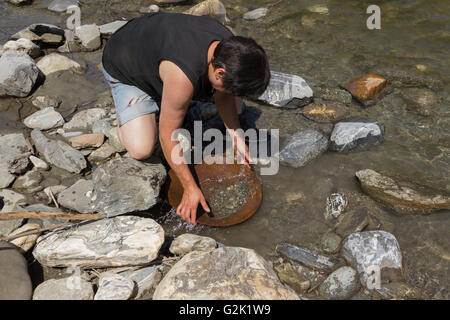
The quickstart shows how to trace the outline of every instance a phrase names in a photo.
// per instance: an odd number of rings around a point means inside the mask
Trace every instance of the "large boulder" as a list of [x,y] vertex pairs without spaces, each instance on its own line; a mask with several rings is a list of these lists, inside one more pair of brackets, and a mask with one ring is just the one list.
[[34,129],[31,133],[31,137],[37,149],[45,159],[48,162],[58,167],[74,173],[80,173],[87,165],[86,161],[83,155],[80,151],[76,150],[63,141],[57,140],[51,140],[45,137],[45,136],[39,129]]
[[387,84],[387,80],[381,76],[374,74],[365,74],[367,75],[358,76],[351,79],[346,83],[342,86],[348,91],[360,102],[364,103],[375,98],[382,90]]
[[98,268],[142,265],[153,261],[157,256],[160,248],[164,241],[164,231],[161,226],[151,219],[132,216],[122,216],[109,219],[83,223],[67,228],[63,228],[49,233],[40,237],[33,251],[33,255],[41,265],[51,267],[65,267]]
[[382,174],[370,169],[364,169],[355,173],[360,182],[362,190],[371,197],[376,200],[393,209],[398,213],[405,214],[426,214],[437,210],[450,209],[450,195],[419,184],[400,177],[389,176],[386,172]]
[[26,97],[32,90],[35,84],[39,74],[39,70],[32,58],[24,52],[20,51],[9,50],[2,54],[0,58],[0,97],[5,96]]
[[223,247],[208,252],[194,251],[188,254],[175,264],[169,272],[158,285],[153,296],[153,300],[219,300],[223,299],[230,300],[293,300],[298,299],[297,293],[282,284],[269,263],[260,256],[253,250],[244,248],[232,247]]
[[92,175],[92,179],[94,186],[92,201],[94,210],[109,217],[131,212],[146,210],[152,207],[158,202],[160,189],[166,178],[166,171],[164,167],[161,163],[144,163],[131,158],[117,158],[101,164],[95,169]]

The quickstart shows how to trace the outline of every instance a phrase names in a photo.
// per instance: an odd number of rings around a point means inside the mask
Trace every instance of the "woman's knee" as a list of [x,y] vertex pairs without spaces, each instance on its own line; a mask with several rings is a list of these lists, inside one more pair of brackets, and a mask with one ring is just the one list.
[[134,143],[128,146],[125,146],[128,152],[129,156],[137,160],[143,160],[149,158],[152,154],[154,150],[155,145],[154,141],[153,143],[147,142],[143,142],[145,143]]

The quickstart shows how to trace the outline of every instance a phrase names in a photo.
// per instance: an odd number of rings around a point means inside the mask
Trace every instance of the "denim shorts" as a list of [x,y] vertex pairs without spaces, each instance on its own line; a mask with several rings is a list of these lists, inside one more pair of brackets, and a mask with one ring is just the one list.
[[[144,115],[154,113],[158,113],[159,117],[159,108],[157,104],[153,99],[153,98],[143,91],[135,86],[124,84],[107,73],[105,69],[102,66],[102,70],[105,77],[111,88],[116,110],[117,118],[120,127],[129,121]],[[133,101],[133,103],[129,103]]]

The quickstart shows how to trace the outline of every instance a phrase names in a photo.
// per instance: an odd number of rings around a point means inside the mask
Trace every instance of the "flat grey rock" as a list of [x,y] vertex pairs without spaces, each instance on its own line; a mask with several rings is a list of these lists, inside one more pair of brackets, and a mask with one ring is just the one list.
[[330,139],[330,149],[334,151],[344,151],[352,149],[360,144],[370,142],[381,142],[384,138],[384,126],[377,122],[369,120],[361,121],[356,120],[354,121],[346,121],[335,124]]
[[84,268],[96,268],[128,266],[139,266],[153,261],[158,255],[159,250],[164,241],[164,229],[152,219],[130,216],[122,216],[113,218],[81,223],[75,226],[63,228],[44,235],[39,238],[33,252],[34,257],[38,260],[41,265],[51,267],[66,267],[70,266]]
[[94,300],[128,300],[132,295],[135,287],[135,283],[131,280],[119,274],[106,272],[99,275],[99,286],[94,298]]
[[302,106],[308,103],[313,96],[313,92],[304,79],[298,76],[271,71],[271,77],[270,82],[266,90],[258,99],[274,106],[281,107],[291,104]]
[[78,42],[85,51],[93,51],[99,49],[101,45],[101,36],[99,27],[95,24],[91,24],[89,25],[83,25],[75,28],[74,35],[75,40]]
[[7,162],[2,162],[4,163],[0,163],[0,189],[7,188],[13,183],[16,178],[17,177],[9,172],[9,167]]
[[76,150],[63,141],[57,140],[51,140],[45,137],[43,133],[37,129],[34,129],[31,133],[31,138],[40,154],[45,158],[45,160],[53,165],[66,170],[73,173],[78,173],[85,168],[86,168],[87,164],[85,159],[83,155],[77,150]]
[[352,267],[345,266],[336,270],[328,276],[328,278],[323,282],[319,288],[319,291],[322,296],[328,299],[337,300],[342,300],[351,298],[355,294],[359,291],[360,287],[359,279],[357,273]]
[[118,20],[113,22],[101,25],[99,27],[100,32],[102,36],[109,36],[113,34],[119,29],[127,23],[129,21],[127,21]]
[[56,72],[70,70],[76,73],[81,74],[83,73],[83,69],[80,64],[73,60],[67,57],[57,53],[50,53],[42,58],[37,62],[37,66],[42,72],[46,76]]
[[161,163],[144,163],[131,158],[117,158],[101,164],[95,169],[92,175],[92,181],[94,185],[92,200],[94,210],[104,215],[109,217],[131,212],[146,210],[152,207],[158,202],[160,189],[166,178],[166,171],[164,167]]
[[149,299],[153,296],[153,292],[162,277],[162,275],[157,266],[148,267],[134,271],[126,271],[119,274],[130,280],[131,280],[135,283],[137,287],[137,291],[133,294],[132,298],[136,300],[141,299]]
[[253,250],[244,248],[232,247],[224,247],[205,252],[199,251],[191,252],[185,256],[172,267],[168,273],[158,285],[153,296],[153,300],[241,300],[245,299],[268,300],[299,300],[297,294],[290,288],[282,284],[270,264]]
[[[0,212],[0,215],[4,213],[15,212],[22,211],[22,206],[26,204],[26,198],[21,194],[8,189],[2,189],[0,192],[0,198],[3,206]],[[6,236],[16,229],[20,227],[23,223],[24,219],[15,219],[11,220],[0,221],[0,237]]]
[[309,129],[298,132],[290,136],[284,144],[280,152],[279,157],[281,164],[297,168],[304,166],[327,150],[328,146],[328,138],[319,131]]
[[267,14],[268,10],[267,8],[259,8],[250,11],[244,14],[243,17],[246,20],[256,20],[263,17]]
[[66,12],[66,11],[69,6],[74,6],[72,5],[78,6],[78,1],[76,0],[55,0],[51,2],[48,7],[48,10],[53,11],[59,13]]
[[94,294],[93,288],[92,284],[82,278],[82,277],[74,275],[67,278],[57,279],[51,279],[44,282],[39,285],[35,290],[33,294],[33,300],[93,300]]
[[336,258],[328,257],[306,248],[298,247],[294,245],[286,243],[281,243],[276,246],[276,251],[287,258],[294,261],[302,264],[313,269],[323,271],[332,271],[339,262]]
[[65,122],[61,114],[55,111],[53,107],[49,107],[36,112],[29,116],[24,119],[24,124],[29,128],[33,129],[46,130],[62,126]]
[[39,74],[39,70],[32,58],[24,52],[20,51],[9,50],[2,54],[0,58],[0,97],[5,96],[26,97],[31,91],[35,84]]
[[93,108],[89,109],[83,110],[74,115],[70,121],[64,124],[63,128],[66,130],[81,129],[86,130],[90,129],[95,122],[107,116],[107,110],[100,108]]
[[79,179],[75,184],[68,188],[63,191],[58,195],[57,200],[60,205],[66,208],[82,213],[92,213],[91,203],[91,199],[93,188],[93,184],[91,180]]
[[22,154],[28,152],[28,149],[24,135],[21,133],[13,133],[9,134],[0,134],[0,163],[6,162],[9,160],[13,159],[17,156]]
[[402,256],[399,245],[394,235],[384,231],[365,231],[367,232],[354,233],[345,238],[342,249],[342,254],[348,263],[358,271],[362,285],[366,287],[380,285],[382,281],[394,281],[403,279],[402,262]]
[[110,124],[109,120],[105,119],[102,119],[95,121],[92,126],[92,132],[95,133],[102,133],[107,137],[109,137],[109,133],[112,128],[111,124]]

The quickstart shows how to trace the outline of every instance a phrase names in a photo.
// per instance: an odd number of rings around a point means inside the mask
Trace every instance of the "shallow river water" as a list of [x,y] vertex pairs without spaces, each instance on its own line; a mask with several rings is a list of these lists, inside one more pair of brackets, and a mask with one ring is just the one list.
[[[286,242],[321,251],[321,237],[335,226],[324,218],[326,199],[333,192],[344,192],[349,200],[348,210],[365,205],[382,225],[382,229],[394,234],[399,242],[404,261],[405,281],[421,290],[425,298],[450,299],[450,212],[446,210],[426,215],[400,215],[382,206],[363,193],[355,176],[355,172],[366,168],[391,171],[444,192],[450,193],[450,71],[450,2],[445,0],[394,0],[381,2],[381,30],[369,30],[366,26],[366,8],[374,1],[330,0],[285,0],[270,8],[265,17],[255,21],[246,21],[241,18],[247,10],[267,6],[277,1],[265,0],[246,1],[224,0],[231,26],[238,34],[253,37],[267,52],[272,70],[300,75],[308,82],[317,97],[325,88],[337,88],[352,77],[370,72],[382,75],[391,82],[376,104],[365,108],[352,100],[350,115],[369,117],[385,124],[385,139],[381,144],[365,146],[346,153],[327,152],[303,168],[281,167],[277,175],[263,177],[263,202],[256,214],[246,222],[228,228],[193,227],[182,222],[165,202],[150,212],[163,226],[167,234],[175,236],[188,231],[209,236],[226,245],[252,248],[268,259],[276,260],[275,245],[281,242]],[[18,9],[0,0],[0,43],[4,43],[10,35],[35,22],[49,23],[65,26],[65,17],[45,10],[49,1],[35,1],[32,6]],[[280,128],[281,141],[297,131],[316,125],[299,113],[297,109],[280,109],[249,101],[248,115],[258,128]],[[72,104],[86,104],[96,93],[108,90],[101,74],[95,67],[101,60],[101,53],[70,54],[75,60],[85,62],[87,80],[79,79],[70,86],[39,89],[46,93],[64,89]],[[138,9],[149,1],[105,1],[83,0],[82,5],[82,23],[106,23],[122,17],[128,19],[138,15]],[[428,88],[441,98],[440,102],[433,110],[433,116],[425,117],[409,110],[401,95],[402,90],[409,87]],[[0,100],[0,132],[22,131],[23,127],[17,120],[31,113],[32,109],[25,101],[18,112],[16,100]],[[164,11],[184,11],[189,5],[163,8]],[[322,129],[330,131],[330,125],[319,125]],[[66,102],[69,115],[70,106]]]

